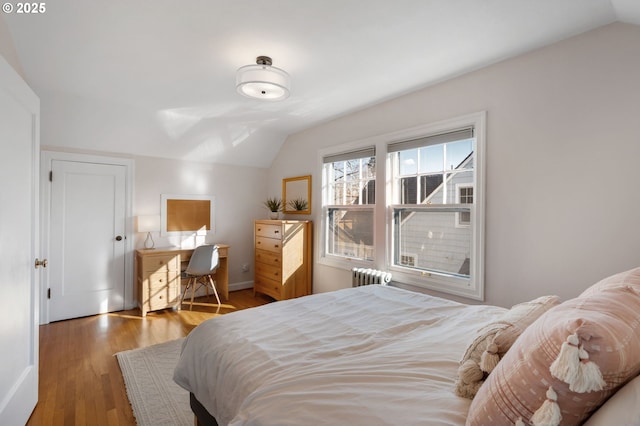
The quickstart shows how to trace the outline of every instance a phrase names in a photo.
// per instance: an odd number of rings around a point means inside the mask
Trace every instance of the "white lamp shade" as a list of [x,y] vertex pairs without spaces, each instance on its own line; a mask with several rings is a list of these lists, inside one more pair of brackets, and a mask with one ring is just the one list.
[[289,95],[290,81],[290,77],[284,70],[268,65],[257,64],[244,66],[238,69],[236,75],[236,87],[238,92],[244,96],[256,99],[274,100],[279,100],[286,99]]
[[137,232],[149,232],[160,231],[160,215],[145,215],[137,217]]

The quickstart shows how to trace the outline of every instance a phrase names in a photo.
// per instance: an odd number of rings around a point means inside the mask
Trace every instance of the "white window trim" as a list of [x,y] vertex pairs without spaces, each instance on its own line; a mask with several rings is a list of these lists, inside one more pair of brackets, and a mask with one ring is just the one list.
[[[482,111],[459,117],[386,134],[379,135],[318,150],[317,166],[316,170],[320,170],[322,178],[321,194],[322,200],[320,215],[319,237],[316,241],[315,257],[318,264],[348,270],[354,267],[368,267],[387,270],[393,272],[393,281],[480,301],[484,301],[484,290],[485,180],[486,134],[486,112]],[[392,242],[392,212],[389,206],[392,192],[390,176],[391,165],[387,153],[387,144],[394,141],[411,139],[464,127],[474,125],[476,144],[476,169],[474,187],[474,201],[475,205],[472,209],[472,219],[477,225],[473,236],[472,247],[474,254],[471,260],[472,281],[464,282],[435,274],[421,273],[392,265],[392,253],[390,249]],[[374,261],[366,261],[326,255],[325,249],[326,223],[326,206],[325,193],[326,177],[324,173],[323,158],[335,154],[362,149],[372,145],[376,147],[376,203],[374,207],[374,234],[373,238],[375,253]]]
[[[382,135],[370,138],[350,142],[319,150],[318,155],[317,168],[321,173],[321,205],[319,219],[319,237],[316,242],[316,262],[322,265],[349,270],[354,267],[378,268],[383,270],[385,261],[384,246],[380,247],[384,240],[384,224],[380,227],[381,220],[376,218],[384,217],[384,197],[379,188],[384,188],[384,173],[380,167],[379,159],[386,155],[385,139]],[[327,209],[332,206],[327,204],[325,187],[328,183],[324,168],[323,158],[341,153],[361,150],[372,146],[376,146],[376,204],[371,206],[374,212],[374,229],[373,236],[374,260],[370,261],[328,254],[326,248],[326,225]]]
[[[484,247],[485,221],[484,217],[485,205],[486,112],[483,111],[414,128],[397,135],[391,139],[387,143],[397,140],[416,138],[426,135],[449,131],[467,126],[473,126],[476,143],[476,150],[474,162],[475,171],[474,192],[474,206],[471,210],[471,219],[475,226],[472,236],[472,249],[470,269],[471,273],[471,279],[464,279],[430,272],[416,271],[409,268],[393,265],[393,254],[391,249],[393,242],[393,213],[390,203],[386,202],[386,217],[385,224],[387,229],[386,240],[387,269],[392,272],[394,281],[436,291],[477,300],[484,301]],[[392,200],[392,188],[391,173],[386,186],[386,195],[385,200]],[[386,154],[385,173],[391,170],[390,160]],[[386,148],[379,153],[386,152]]]

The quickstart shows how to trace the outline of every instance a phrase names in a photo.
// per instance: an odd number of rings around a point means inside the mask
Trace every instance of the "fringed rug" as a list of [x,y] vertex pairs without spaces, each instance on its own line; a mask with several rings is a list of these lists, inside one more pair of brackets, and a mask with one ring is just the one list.
[[178,425],[192,426],[194,417],[190,409],[188,392],[177,385],[173,380],[173,372],[178,360],[183,338],[139,349],[120,352],[115,355],[122,371],[127,393],[138,426]]

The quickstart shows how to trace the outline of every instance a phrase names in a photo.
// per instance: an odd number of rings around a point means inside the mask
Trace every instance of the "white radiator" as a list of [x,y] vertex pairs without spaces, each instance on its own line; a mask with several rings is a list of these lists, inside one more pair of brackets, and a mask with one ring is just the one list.
[[390,282],[392,277],[391,273],[386,272],[378,270],[365,268],[352,268],[352,286],[355,287],[366,285],[376,284],[385,285]]

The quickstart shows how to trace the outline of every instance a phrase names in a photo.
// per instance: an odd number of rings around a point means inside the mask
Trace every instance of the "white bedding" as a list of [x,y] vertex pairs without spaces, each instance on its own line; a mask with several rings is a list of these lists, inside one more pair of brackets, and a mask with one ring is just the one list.
[[174,380],[196,397],[221,425],[413,425],[464,425],[470,401],[456,396],[453,389],[460,358],[480,327],[507,311],[503,307],[467,305],[387,286],[372,285],[282,301],[214,318],[199,325],[186,338],[180,360],[175,370]]

